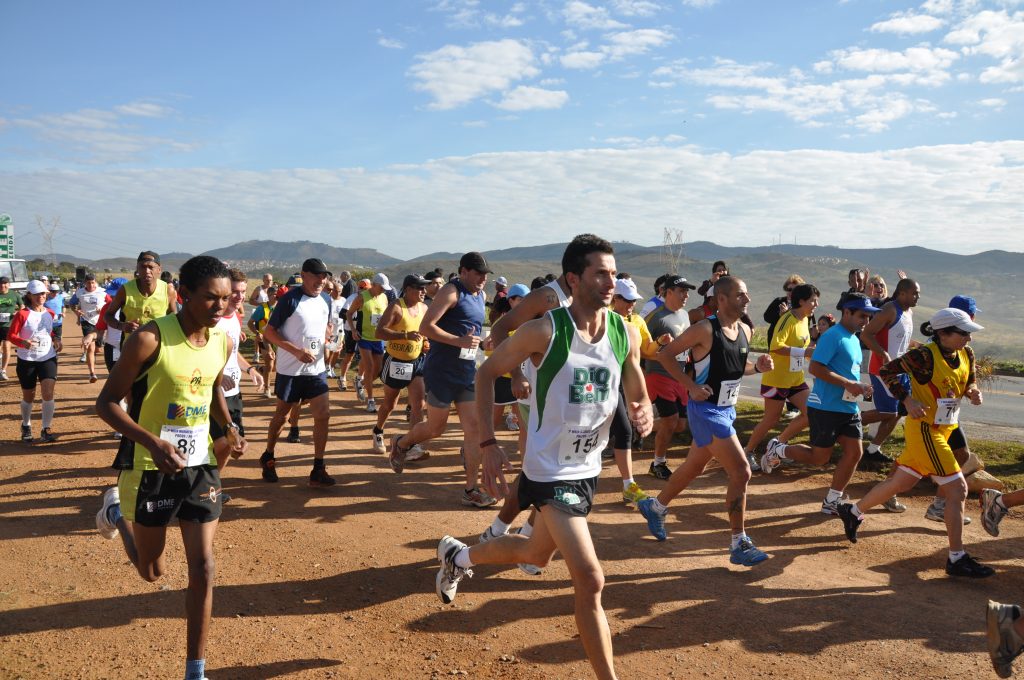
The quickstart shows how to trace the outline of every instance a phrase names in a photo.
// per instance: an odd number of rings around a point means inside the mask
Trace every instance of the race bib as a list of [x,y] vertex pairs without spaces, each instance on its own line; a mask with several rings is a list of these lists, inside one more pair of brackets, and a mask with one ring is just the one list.
[[723,380],[720,385],[719,398],[717,404],[720,407],[735,406],[738,400],[739,393],[740,389],[741,379]]
[[376,314],[371,314],[370,322],[373,327],[377,326],[383,314],[378,313]]
[[597,447],[600,437],[599,429],[594,429],[583,426],[568,426],[561,439],[559,450],[559,461],[564,465],[584,465],[588,457]]
[[459,354],[459,358],[463,360],[471,361],[475,361],[477,354],[478,348],[461,348]]
[[0,313],[0,323],[8,323],[11,319],[11,314],[9,313]]
[[308,363],[303,363],[300,368],[300,373],[305,375],[317,373],[317,364],[322,354],[324,339],[317,336],[305,336],[303,339],[303,347],[316,357],[315,361]]
[[844,389],[842,397],[842,400],[848,402],[853,402],[858,403],[863,402],[864,398],[862,394],[860,395],[855,395],[851,394],[848,390]]
[[689,350],[686,350],[674,356],[676,360],[681,363],[686,363],[688,359],[689,354]]
[[791,355],[789,357],[789,371],[803,373],[806,366],[806,359],[805,355]]
[[241,379],[242,373],[240,367],[235,366],[226,370],[227,374],[234,383],[234,388],[239,388],[241,384]]
[[193,426],[181,426],[165,425],[161,427],[160,439],[169,442],[177,449],[179,453],[187,459],[186,467],[193,467],[209,463],[208,438],[209,424],[204,424]]
[[934,424],[939,425],[957,425],[961,401],[959,398],[941,398],[936,400],[937,404],[934,420]]
[[49,352],[52,346],[52,340],[50,335],[45,332],[39,332],[32,336],[31,341],[31,351],[37,356],[42,356]]
[[398,362],[393,360],[389,362],[388,377],[393,379],[406,381],[411,380],[413,372],[413,364],[411,363]]

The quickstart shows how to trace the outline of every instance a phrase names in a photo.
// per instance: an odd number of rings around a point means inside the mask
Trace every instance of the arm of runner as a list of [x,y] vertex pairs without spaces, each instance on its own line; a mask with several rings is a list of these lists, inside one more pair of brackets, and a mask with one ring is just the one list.
[[874,315],[865,327],[860,336],[862,342],[867,348],[880,357],[883,364],[889,362],[891,358],[887,351],[882,348],[876,337],[877,334],[889,326],[895,319],[895,307],[890,303],[886,303],[881,311]]
[[397,300],[388,305],[381,317],[376,327],[376,336],[378,340],[395,340],[406,339],[411,337],[407,332],[399,332],[391,330],[390,326],[400,320],[399,304]]
[[249,303],[254,306],[260,304],[259,298],[259,294],[262,289],[262,287],[258,285],[253,291],[249,298]]
[[268,324],[264,330],[264,336],[266,340],[291,354],[304,363],[312,363],[316,361],[316,356],[309,351],[301,348],[297,346],[283,337],[276,328]]
[[871,385],[849,380],[834,372],[824,363],[812,359],[808,367],[808,372],[815,378],[843,388],[853,395],[858,396],[862,395],[866,397],[871,396],[872,390]]
[[20,307],[13,317],[8,330],[7,340],[16,347],[26,349],[30,349],[30,342],[21,338],[20,333],[28,313],[24,313]]
[[675,356],[685,351],[703,349],[709,352],[712,340],[710,323],[702,321],[697,324],[689,327],[684,332],[661,349],[656,358],[662,365],[672,378],[684,386],[692,398],[698,401],[704,401],[714,392],[708,385],[699,385],[679,367],[679,363]]
[[450,283],[442,287],[438,294],[433,300],[425,313],[420,326],[421,332],[428,339],[457,347],[471,349],[480,346],[481,337],[469,334],[462,336],[456,336],[445,331],[436,324],[444,314],[458,302],[458,293],[456,287]]
[[646,388],[645,380],[639,364],[640,356],[639,348],[640,342],[640,332],[634,327],[627,325],[630,337],[630,351],[623,365],[621,377],[624,395],[627,400],[627,408],[630,421],[638,433],[642,437],[650,433],[653,426],[653,416],[651,403]]
[[[744,375],[749,375],[771,371],[774,367],[774,361],[770,353],[760,354],[756,361],[751,361],[748,357],[744,370]],[[749,344],[750,338],[752,332],[746,324],[740,323],[740,332],[744,333]]]
[[153,461],[161,472],[172,474],[184,469],[187,459],[174,445],[139,426],[121,407],[119,402],[128,395],[136,379],[156,358],[160,343],[159,332],[155,324],[147,324],[138,332],[132,334],[126,341],[118,358],[95,403],[97,413],[101,419],[126,438],[143,446],[150,451]]
[[[232,420],[222,390],[214,389],[210,416],[223,430],[228,443],[231,457],[236,459],[243,455],[248,446],[247,441],[241,436],[239,428]],[[219,384],[219,380],[223,377],[223,368],[217,380],[214,384]],[[218,467],[223,468],[224,462],[218,461]]]
[[545,313],[560,306],[557,294],[549,287],[543,286],[528,293],[517,306],[506,313],[492,326],[489,337],[493,338],[495,348],[506,340],[510,333],[529,321],[542,317]]
[[178,309],[177,300],[177,289],[173,284],[169,283],[167,284],[168,302],[168,307],[167,311],[168,315],[177,313]]
[[512,469],[507,456],[496,442],[493,425],[494,385],[497,379],[534,354],[543,354],[551,338],[551,325],[545,319],[532,321],[520,327],[514,335],[499,346],[477,370],[475,381],[476,405],[479,421],[479,434],[481,443],[488,443],[481,447],[484,489],[496,497],[506,497],[510,490],[503,473]]
[[363,299],[361,295],[357,295],[346,312],[346,317],[350,327],[352,338],[357,341],[361,339],[361,334],[358,329],[358,326],[356,322],[356,313],[363,307]]
[[104,312],[103,317],[108,327],[117,330],[121,330],[127,334],[131,334],[137,329],[139,324],[136,322],[125,322],[119,321],[116,317],[117,312],[124,306],[126,299],[126,294],[123,286],[118,289],[113,298],[107,305]]

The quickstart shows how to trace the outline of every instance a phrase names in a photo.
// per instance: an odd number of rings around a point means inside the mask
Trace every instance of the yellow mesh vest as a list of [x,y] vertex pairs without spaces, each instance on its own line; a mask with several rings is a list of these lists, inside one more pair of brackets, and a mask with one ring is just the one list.
[[[943,356],[938,345],[933,341],[926,344],[925,348],[932,352],[933,360],[933,369],[931,381],[923,386],[915,380],[911,380],[912,397],[923,405],[926,414],[922,421],[933,425],[937,406],[937,398],[961,398],[966,390],[969,371],[969,359],[966,351],[962,349],[957,352],[959,363],[958,368],[952,368]],[[956,427],[952,425],[931,426],[951,431]],[[915,420],[908,417],[908,421]]]

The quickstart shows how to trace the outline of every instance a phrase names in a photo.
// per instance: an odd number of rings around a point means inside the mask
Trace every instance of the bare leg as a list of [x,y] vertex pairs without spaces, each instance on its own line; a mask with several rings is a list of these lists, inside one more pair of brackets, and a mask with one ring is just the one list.
[[762,418],[754,428],[744,448],[744,453],[752,453],[763,440],[767,433],[776,426],[780,418],[785,402],[775,399],[764,398],[764,413]]
[[314,458],[318,460],[323,460],[327,442],[330,415],[329,402],[329,393],[323,393],[308,402],[310,406],[314,424],[313,431]]
[[673,472],[666,485],[658,496],[658,501],[666,506],[676,497],[685,490],[692,481],[703,472],[707,464],[712,459],[710,447],[691,448],[684,462]]
[[218,521],[204,523],[181,521],[180,526],[188,568],[188,583],[186,595],[187,635],[187,659],[204,659],[212,611],[215,564],[213,549],[213,541]]

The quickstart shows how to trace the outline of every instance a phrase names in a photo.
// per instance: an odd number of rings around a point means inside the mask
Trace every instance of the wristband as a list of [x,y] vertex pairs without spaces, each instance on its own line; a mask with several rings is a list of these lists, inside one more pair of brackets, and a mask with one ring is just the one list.
[[479,443],[480,450],[489,446],[496,445],[498,441],[494,438],[490,438]]
[[255,370],[255,367],[251,365],[250,365],[247,370],[246,373],[250,375],[251,371]]
[[755,374],[759,374],[762,373],[756,361],[754,363],[754,370]]

